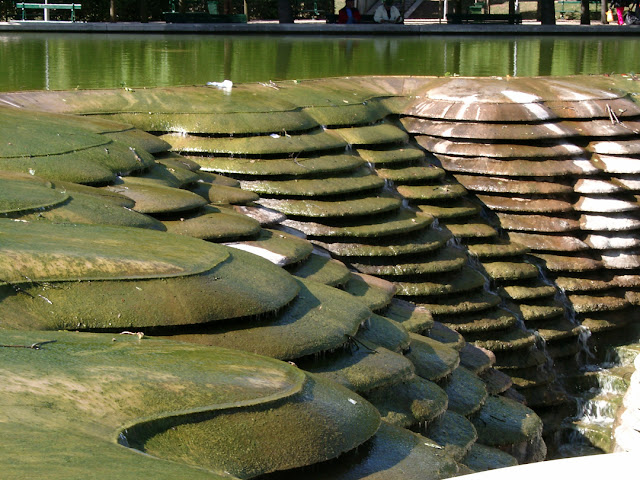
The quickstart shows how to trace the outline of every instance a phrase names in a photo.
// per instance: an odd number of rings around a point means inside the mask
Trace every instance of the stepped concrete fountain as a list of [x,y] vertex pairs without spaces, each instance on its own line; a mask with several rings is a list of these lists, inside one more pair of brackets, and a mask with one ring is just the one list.
[[[167,460],[238,478],[329,475],[333,478],[436,478],[544,459],[546,450],[542,435],[551,440],[575,411],[571,387],[580,362],[615,341],[630,343],[637,330],[633,307],[637,295],[635,166],[639,108],[633,99],[635,83],[619,78],[491,79],[375,77],[235,86],[230,96],[211,88],[15,93],[0,96],[5,103],[23,108],[2,108],[3,135],[16,140],[0,150],[2,235],[9,246],[2,256],[2,344],[25,344],[37,333],[44,354],[78,338],[119,340],[122,329],[139,334],[132,344],[187,349],[195,355],[217,355],[232,348],[292,362],[302,369],[269,360],[297,377],[296,392],[219,415],[205,399],[182,405],[176,398],[166,414],[115,417],[104,424],[121,433],[121,444],[150,453],[160,471]],[[35,129],[51,137],[50,148],[31,149],[23,138]],[[239,383],[255,381],[240,367],[232,367]],[[67,145],[54,135],[58,124],[73,141]],[[282,431],[286,440],[275,446],[272,431]],[[84,154],[90,159],[86,173],[78,167]],[[73,464],[87,469],[86,459],[76,457]],[[53,329],[82,330],[81,334],[57,332]],[[362,415],[347,420],[353,406]],[[127,122],[154,135],[115,122]],[[213,432],[229,431],[224,441]],[[590,351],[581,350],[587,334]],[[331,432],[322,430],[331,416]]]

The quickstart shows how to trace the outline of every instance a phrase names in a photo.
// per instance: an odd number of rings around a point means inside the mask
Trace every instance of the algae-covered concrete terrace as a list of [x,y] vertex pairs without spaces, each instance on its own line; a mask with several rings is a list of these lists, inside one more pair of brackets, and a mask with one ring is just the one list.
[[[0,95],[0,372],[2,469],[7,478],[24,478],[24,470],[46,478],[128,477],[437,479],[562,456],[571,438],[580,437],[581,453],[630,449],[628,419],[619,408],[637,352],[640,253],[638,247],[639,84],[634,76],[600,76],[548,78],[396,77],[343,78],[234,85],[230,94],[208,86],[165,88],[4,93]],[[605,404],[612,420],[582,418],[576,410],[577,399]],[[616,368],[598,367],[607,351],[618,359]],[[614,434],[614,416],[626,430]],[[631,395],[626,408],[638,408]]]

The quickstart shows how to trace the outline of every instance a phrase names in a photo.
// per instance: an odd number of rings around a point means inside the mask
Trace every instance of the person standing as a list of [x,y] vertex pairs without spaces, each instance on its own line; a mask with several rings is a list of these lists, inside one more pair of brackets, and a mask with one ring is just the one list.
[[382,5],[377,8],[374,15],[374,21],[377,23],[401,23],[403,19],[397,7],[393,5],[393,0],[384,0]]
[[338,23],[343,24],[350,24],[359,23],[361,19],[361,15],[358,9],[354,5],[354,0],[346,0],[345,7],[339,10],[338,14]]

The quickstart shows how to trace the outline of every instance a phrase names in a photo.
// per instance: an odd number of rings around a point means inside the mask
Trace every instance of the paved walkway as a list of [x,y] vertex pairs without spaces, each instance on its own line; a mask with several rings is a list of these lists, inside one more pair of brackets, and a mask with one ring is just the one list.
[[215,24],[211,23],[187,24],[156,22],[143,23],[135,22],[124,22],[112,23],[92,22],[20,21],[0,22],[0,32],[72,32],[95,33],[158,33],[163,34],[180,33],[243,34],[276,34],[341,35],[339,36],[382,34],[389,35],[468,34],[475,35],[479,34],[572,35],[640,35],[640,26],[603,25],[596,21],[588,26],[580,25],[578,21],[558,21],[557,25],[543,25],[535,21],[525,21],[520,25],[475,24],[451,25],[433,20],[408,20],[405,25],[383,25],[371,24],[349,25],[327,24],[323,21],[298,21],[294,24],[281,24],[277,22],[261,21],[250,22],[246,24]]

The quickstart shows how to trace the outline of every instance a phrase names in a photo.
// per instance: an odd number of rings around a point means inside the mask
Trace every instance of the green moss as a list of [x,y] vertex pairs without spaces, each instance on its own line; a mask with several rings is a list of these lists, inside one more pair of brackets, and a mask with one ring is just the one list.
[[448,409],[461,415],[468,416],[481,408],[485,401],[488,395],[486,386],[482,380],[469,370],[460,366],[453,371],[444,388],[448,398]]
[[474,471],[479,472],[491,470],[499,468],[504,468],[518,465],[518,461],[514,457],[503,451],[498,449],[475,443],[470,449],[466,456],[460,461]]
[[192,136],[181,134],[165,134],[160,138],[172,145],[172,150],[178,152],[236,155],[274,155],[307,153],[345,148],[348,144],[337,135],[319,129],[301,135],[275,134],[264,136],[232,137],[208,137]]
[[204,198],[208,202],[212,204],[219,204],[244,205],[258,200],[259,196],[252,192],[245,191],[239,188],[205,182],[198,182],[191,186],[189,190]]
[[309,376],[300,393],[283,401],[228,412],[170,418],[162,422],[151,422],[128,428],[127,436],[131,445],[153,455],[183,463],[200,466],[217,471],[225,471],[241,478],[250,478],[261,474],[315,464],[335,457],[358,446],[371,437],[378,428],[380,420],[375,408],[353,393],[319,378]]
[[417,374],[423,378],[432,381],[438,381],[451,373],[459,364],[459,356],[457,351],[453,349],[427,337],[411,333],[411,351],[406,354],[407,358],[412,361],[415,366]]
[[433,217],[420,214],[415,214],[406,210],[402,210],[391,214],[381,215],[368,219],[368,223],[350,221],[351,225],[336,221],[336,225],[329,225],[322,223],[296,221],[294,220],[286,220],[283,224],[301,231],[306,234],[321,237],[368,237],[373,238],[377,237],[394,236],[394,240],[397,235],[403,235],[415,231],[422,230],[431,225],[433,221]]
[[406,132],[391,124],[385,122],[375,125],[334,129],[331,131],[340,135],[349,145],[373,145],[391,143],[406,143],[409,137]]
[[408,167],[391,169],[389,168],[380,168],[376,169],[376,173],[383,178],[390,180],[398,184],[410,184],[415,183],[428,182],[440,179],[445,175],[445,171],[438,167],[430,165],[424,166],[412,166]]
[[377,408],[381,415],[383,420],[396,426],[406,428],[417,425],[422,422],[429,423],[444,413],[448,404],[447,394],[436,384],[418,376],[414,377],[406,381],[397,383],[376,389],[366,394],[366,398]]
[[304,364],[303,368],[322,377],[342,385],[361,394],[386,385],[393,385],[398,382],[407,380],[415,374],[412,363],[401,355],[388,350],[382,347],[376,347],[371,343],[365,341],[364,345],[371,345],[371,349],[358,345],[354,346],[351,351],[346,351],[339,355],[334,355],[328,358],[316,360],[309,364]]
[[505,257],[521,255],[527,253],[530,249],[514,242],[505,243],[497,242],[491,243],[481,243],[468,246],[470,253],[481,259],[489,259],[499,257]]
[[363,165],[363,160],[355,155],[323,155],[325,156],[299,158],[295,159],[288,158],[284,159],[252,159],[232,157],[190,157],[197,161],[204,170],[232,174],[263,176],[294,175],[303,177],[321,174],[334,174],[352,171]]
[[482,262],[482,265],[490,278],[495,281],[501,281],[505,282],[510,281],[515,281],[532,278],[537,278],[539,274],[538,268],[532,264],[521,261],[519,262]]
[[394,256],[386,258],[374,257],[367,257],[353,260],[349,263],[360,272],[375,275],[400,276],[407,275],[436,274],[459,270],[465,265],[467,258],[464,252],[451,248],[444,248],[433,254],[416,254],[411,257],[410,262],[401,258],[400,256]]
[[320,241],[316,239],[313,243],[316,243],[339,257],[381,257],[415,253],[430,252],[443,246],[451,237],[451,233],[440,230],[429,228],[422,228],[415,232],[411,232],[398,237],[372,239],[369,243],[354,243],[333,241],[329,243]]
[[392,298],[395,293],[395,286],[389,282],[371,276],[352,273],[351,277],[345,286],[344,290],[368,306],[372,311],[376,311],[385,307],[391,302]]
[[485,279],[483,275],[476,271],[468,267],[464,267],[460,271],[454,272],[450,272],[446,275],[441,275],[439,279],[434,279],[430,281],[414,282],[406,281],[397,281],[399,295],[424,296],[437,296],[447,294],[463,292],[480,288],[484,285]]
[[445,452],[457,460],[461,460],[467,453],[478,437],[473,424],[463,416],[457,413],[448,410],[444,415],[439,418],[429,426],[427,433],[428,437],[443,447]]
[[370,344],[381,346],[394,352],[401,352],[409,348],[410,340],[408,333],[400,323],[385,317],[375,314],[373,314],[365,324],[358,332],[356,338]]
[[459,219],[474,216],[480,213],[480,207],[477,205],[465,199],[455,201],[449,201],[444,205],[416,205],[416,208],[420,211],[431,215],[439,219]]
[[[11,289],[5,292],[0,303],[0,310],[5,317],[4,328],[35,329],[115,329],[159,326],[192,325],[263,314],[279,310],[296,296],[299,287],[290,275],[271,263],[256,256],[217,245],[199,241],[201,255],[210,254],[209,262],[217,255],[225,255],[226,259],[207,272],[174,278],[152,278],[144,280],[117,281],[131,273],[123,274],[117,269],[111,272],[116,281],[74,281],[50,283],[44,281],[45,276],[37,272],[28,278],[37,283],[24,283],[20,294]],[[141,262],[141,266],[150,267],[155,276],[160,276],[155,265]],[[143,246],[150,256],[155,250],[149,243]],[[153,232],[138,230],[138,239]],[[18,283],[26,281],[21,270],[17,275]],[[178,236],[187,246],[189,237]],[[177,274],[169,270],[164,277]],[[94,273],[89,269],[84,276]],[[78,277],[65,272],[70,278]],[[102,276],[102,270],[95,271]]]
[[542,434],[542,421],[533,411],[520,403],[503,397],[489,397],[481,410],[471,418],[478,433],[478,441],[488,446],[501,447],[531,441]]
[[308,130],[318,126],[318,122],[302,111],[293,110],[291,111],[255,112],[240,112],[216,114],[210,113],[192,113],[184,112],[167,113],[161,112],[139,113],[119,113],[110,115],[110,118],[132,124],[145,131],[205,134],[259,134],[279,132],[294,132]]
[[426,309],[409,302],[394,298],[384,312],[385,316],[401,324],[408,332],[417,333],[421,333],[431,328],[434,323],[431,313]]
[[[486,310],[501,303],[501,298],[497,295],[483,291],[478,292],[473,292],[462,296],[442,297],[444,298],[422,299],[418,298],[418,303],[435,315],[458,315]],[[449,322],[446,318],[441,319],[442,322]],[[426,300],[434,303],[429,303],[419,300]]]
[[508,329],[516,324],[516,317],[508,311],[500,309],[492,309],[488,311],[483,311],[466,315],[457,315],[446,318],[446,325],[455,330],[465,335],[482,332],[496,331]]
[[300,264],[292,266],[289,270],[292,275],[309,280],[331,286],[336,287],[344,285],[348,282],[351,276],[350,272],[342,262],[317,254],[313,254]]
[[262,229],[257,239],[246,239],[239,245],[233,245],[234,247],[259,254],[260,250],[266,251],[272,261],[280,265],[289,265],[301,263],[310,256],[313,250],[313,245],[306,240],[292,234],[277,230]]
[[363,198],[324,201],[317,199],[310,200],[282,199],[263,199],[258,202],[266,207],[274,209],[290,216],[298,216],[316,218],[332,218],[339,217],[341,218],[368,215],[367,216],[390,212],[399,209],[401,205],[401,200],[390,196],[364,197]]
[[387,167],[391,165],[413,163],[425,158],[425,154],[423,150],[412,145],[404,145],[400,147],[399,146],[377,150],[358,148],[358,154],[366,161],[372,164],[377,168],[382,166]]
[[226,209],[222,210],[210,205],[193,212],[189,212],[181,216],[179,220],[166,220],[162,222],[168,232],[218,242],[237,240],[241,238],[254,237],[261,231],[260,223],[253,219]]
[[398,192],[404,197],[410,200],[425,201],[436,201],[457,199],[466,195],[467,193],[466,189],[461,185],[456,183],[446,183],[442,184],[413,186],[409,185],[401,185],[397,187]]
[[373,99],[361,104],[345,104],[341,106],[335,106],[325,107],[320,105],[304,108],[303,111],[320,125],[334,127],[370,124],[379,121],[391,113],[378,99]]
[[246,181],[242,182],[243,188],[260,194],[283,196],[293,195],[298,196],[313,197],[331,195],[340,195],[371,190],[380,188],[384,185],[384,181],[376,176],[371,174],[366,168],[362,168],[348,175],[337,177],[327,177],[319,179],[270,180],[266,180]]
[[[215,325],[209,325],[198,333],[179,333],[170,337],[177,340],[201,344],[240,349],[280,359],[293,359],[336,348],[344,344],[348,339],[347,335],[354,336],[360,326],[371,314],[368,308],[348,294],[337,289],[305,280],[296,280],[300,290],[294,300],[274,318],[265,320],[250,319],[241,323],[231,322]],[[229,294],[233,304],[242,303],[237,292]],[[256,287],[254,280],[249,280],[246,287],[251,289]],[[279,288],[273,284],[274,289]]]
[[166,166],[160,163],[155,163],[152,167],[131,177],[127,177],[127,181],[152,181],[157,184],[175,188],[182,188],[190,184],[197,182],[200,178],[198,174],[186,168],[178,166]]
[[64,189],[56,188],[49,182],[25,174],[5,172],[0,172],[0,214],[27,212],[32,210],[41,209],[58,205],[66,201],[70,197],[65,193]]
[[202,207],[208,203],[205,199],[198,195],[189,191],[155,184],[144,184],[140,182],[131,181],[127,179],[123,179],[120,183],[106,187],[107,190],[124,195],[136,202],[134,210],[143,213],[150,214],[173,213],[186,211]]
[[457,223],[447,222],[443,225],[455,236],[464,239],[482,239],[496,237],[499,233],[492,227],[484,223]]
[[466,335],[467,340],[474,343],[478,346],[493,351],[491,352],[510,350],[519,350],[526,349],[533,346],[535,342],[535,334],[513,327],[507,330],[498,332],[486,332],[470,334]]

